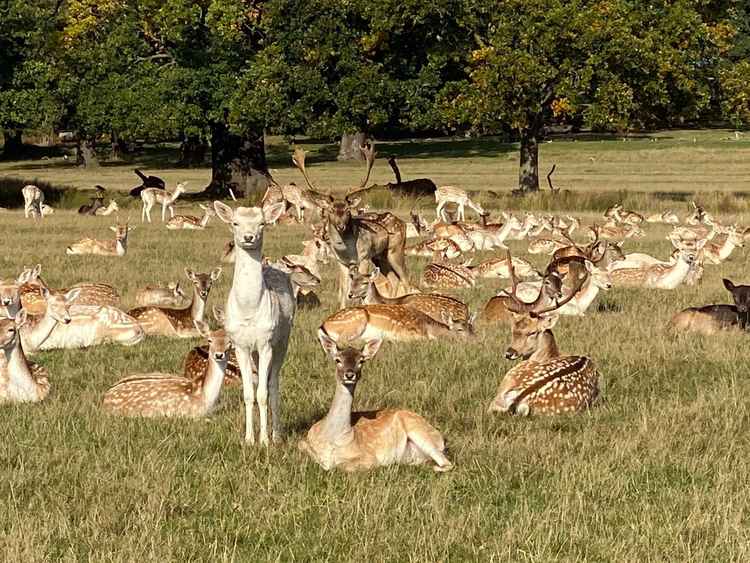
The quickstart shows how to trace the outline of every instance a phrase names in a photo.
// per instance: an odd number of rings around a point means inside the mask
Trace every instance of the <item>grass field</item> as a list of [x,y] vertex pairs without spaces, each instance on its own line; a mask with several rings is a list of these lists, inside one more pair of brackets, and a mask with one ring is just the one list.
[[[605,384],[604,400],[587,414],[552,418],[502,418],[485,413],[501,377],[514,364],[502,358],[510,338],[507,327],[485,328],[473,342],[388,343],[366,368],[355,404],[357,408],[404,407],[422,414],[446,435],[455,471],[439,476],[425,467],[393,467],[356,475],[325,472],[297,451],[296,442],[327,410],[333,391],[333,365],[319,347],[314,332],[324,317],[335,310],[332,271],[324,277],[321,309],[299,312],[282,378],[282,401],[287,441],[267,451],[242,445],[243,409],[239,388],[224,388],[218,412],[207,421],[122,420],[103,415],[99,407],[105,389],[126,373],[180,370],[183,356],[197,341],[150,339],[132,349],[115,346],[41,353],[35,359],[49,368],[53,390],[45,403],[0,408],[0,500],[0,550],[7,561],[672,561],[746,561],[750,556],[750,467],[749,350],[742,334],[707,338],[671,334],[665,326],[671,315],[685,306],[729,301],[720,278],[747,281],[746,248],[721,266],[707,266],[703,284],[669,292],[615,289],[601,296],[586,318],[563,318],[554,331],[563,352],[589,355],[597,362]],[[53,288],[83,281],[109,281],[121,290],[126,308],[132,305],[136,289],[150,282],[184,279],[184,266],[205,272],[216,266],[229,230],[214,220],[205,232],[167,232],[160,223],[136,226],[126,259],[64,256],[65,246],[85,236],[108,237],[109,218],[85,218],[63,210],[36,226],[16,210],[0,213],[0,277],[14,276],[25,266],[41,262],[45,279]],[[750,142],[721,140],[728,132],[669,133],[659,135],[660,141],[556,142],[543,146],[543,162],[558,162],[559,185],[577,190],[620,189],[646,192],[743,190],[750,176]],[[482,154],[442,154],[433,144],[407,147],[415,156],[401,159],[406,178],[422,176],[475,189],[512,187],[516,155],[473,141],[465,146]],[[78,187],[101,183],[113,188],[133,187],[132,164],[102,168],[97,176],[48,161],[1,164],[0,175]],[[346,187],[360,178],[356,166],[319,160],[310,170],[321,186]],[[303,228],[277,227],[266,232],[265,253],[273,257],[300,250]],[[667,228],[651,226],[646,239],[626,243],[626,250],[668,256]],[[202,188],[208,172],[152,167],[147,169],[171,181],[187,178]],[[476,309],[498,290],[498,283],[486,280],[477,290],[457,293]],[[213,291],[208,304],[223,303],[232,278],[229,266]],[[733,220],[749,223],[745,207],[731,208]],[[410,275],[416,280],[425,261],[410,260]],[[297,179],[290,168],[281,168],[279,180]],[[388,179],[386,164],[379,164],[376,181]],[[687,203],[664,201],[682,215]],[[524,254],[525,244],[514,244],[514,253]]]

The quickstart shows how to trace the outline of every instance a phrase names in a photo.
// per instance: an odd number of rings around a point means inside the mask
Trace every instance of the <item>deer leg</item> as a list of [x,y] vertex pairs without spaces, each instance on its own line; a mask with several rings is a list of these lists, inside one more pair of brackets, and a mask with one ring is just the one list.
[[258,384],[256,396],[258,404],[260,424],[259,437],[259,441],[262,446],[269,446],[268,429],[268,392],[269,376],[273,359],[273,350],[269,342],[258,351],[259,360],[258,367]]
[[272,439],[274,443],[279,443],[283,437],[283,424],[281,415],[280,398],[280,374],[283,363],[285,359],[288,345],[288,340],[282,344],[279,343],[273,355],[269,377],[269,397],[272,420]]
[[163,201],[162,206],[162,212],[161,214],[162,222],[165,222],[166,218],[167,203]]
[[348,269],[344,265],[339,262],[339,278],[338,282],[339,290],[339,300],[341,309],[347,306],[348,299],[348,295],[350,288],[350,279],[348,273]]
[[240,347],[236,347],[235,352],[240,370],[241,374],[243,389],[243,396],[245,407],[245,442],[249,444],[254,444],[255,442],[253,418],[254,414],[254,405],[255,397],[253,381],[253,361],[250,351]]
[[407,424],[407,437],[412,446],[420,452],[427,460],[431,459],[436,463],[434,470],[438,472],[445,472],[451,470],[453,466],[452,462],[446,457],[443,451],[443,444],[437,442],[432,434],[429,430],[411,424]]

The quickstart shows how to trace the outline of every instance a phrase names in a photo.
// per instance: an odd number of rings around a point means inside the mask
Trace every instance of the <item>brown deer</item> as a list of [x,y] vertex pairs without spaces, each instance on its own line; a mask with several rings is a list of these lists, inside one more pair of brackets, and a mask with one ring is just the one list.
[[735,305],[719,304],[687,308],[673,316],[670,322],[670,326],[679,331],[696,332],[707,335],[712,335],[724,330],[740,329],[747,330],[750,310],[750,285],[736,285],[728,279],[723,279],[723,283],[726,289],[731,292]]
[[[400,196],[416,197],[431,196],[436,192],[437,188],[436,184],[430,179],[424,178],[403,181],[395,156],[389,156],[387,161],[393,171],[397,183],[376,184],[369,186],[368,189],[385,189]],[[370,142],[360,149],[367,162],[368,169],[371,169],[375,161],[377,154],[374,142]]]
[[154,307],[177,308],[185,307],[188,297],[182,289],[179,282],[169,283],[167,287],[149,286],[139,290],[136,294],[135,300],[138,307]]
[[440,472],[450,471],[454,466],[445,455],[445,442],[441,434],[423,418],[415,413],[406,410],[386,409],[364,412],[351,412],[356,387],[361,377],[362,366],[376,355],[383,340],[373,339],[366,342],[362,350],[349,347],[342,349],[321,329],[318,334],[321,346],[336,364],[336,391],[327,416],[312,426],[305,438],[299,442],[299,449],[326,470],[337,468],[350,472],[395,464],[419,465],[434,462],[433,470]]
[[186,417],[195,418],[207,416],[213,411],[217,403],[223,383],[231,341],[223,329],[210,331],[208,325],[201,321],[195,321],[196,332],[208,340],[208,360],[206,368],[200,376],[194,378],[160,373],[152,373],[129,376],[119,381],[107,391],[104,397],[102,407],[108,413],[125,416],[156,417]]
[[[392,282],[394,286],[403,285],[408,287],[404,253],[406,237],[405,223],[391,213],[371,214],[364,216],[354,216],[359,199],[351,199],[354,194],[363,189],[369,175],[369,168],[368,175],[361,183],[359,190],[350,191],[343,200],[336,199],[322,207],[324,218],[325,236],[339,264],[339,302],[342,307],[347,306],[348,284],[349,279],[348,272],[351,266],[357,267],[365,274],[371,261],[387,276],[396,278]],[[307,175],[305,168],[304,158],[295,158],[295,163],[300,170],[311,189],[314,189]],[[304,150],[299,153],[304,156]]]
[[523,415],[538,414],[558,414],[582,411],[590,407],[599,396],[599,375],[591,359],[584,356],[565,356],[560,354],[552,330],[559,317],[555,312],[557,306],[548,307],[536,313],[524,312],[525,304],[519,300],[514,301],[518,311],[514,311],[511,344],[504,355],[508,359],[523,359],[522,363],[508,371],[499,385],[498,391],[488,410],[494,412]]
[[28,274],[25,281],[20,287],[20,297],[23,307],[29,314],[36,315],[43,314],[46,308],[46,302],[41,289],[46,288],[57,293],[66,293],[73,289],[79,290],[76,299],[70,304],[81,305],[118,307],[121,299],[118,291],[112,286],[108,284],[87,282],[76,284],[70,287],[53,289],[49,287],[40,275],[42,266],[39,264],[34,268],[27,270]]
[[206,302],[213,284],[219,277],[221,273],[221,268],[216,268],[208,274],[196,273],[186,267],[185,274],[192,283],[194,288],[192,301],[188,306],[182,309],[174,309],[155,307],[138,307],[127,312],[138,321],[147,335],[153,335],[183,338],[191,338],[198,335],[198,331],[195,327],[195,321],[203,321]]

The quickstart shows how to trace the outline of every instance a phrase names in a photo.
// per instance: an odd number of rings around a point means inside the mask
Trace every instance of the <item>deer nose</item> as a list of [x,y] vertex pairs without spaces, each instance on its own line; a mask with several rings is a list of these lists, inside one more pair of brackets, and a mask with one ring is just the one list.
[[11,299],[7,298],[3,298],[2,300],[2,304],[5,306],[10,305],[11,303]]
[[225,358],[226,354],[223,352],[217,352],[219,353],[214,353],[214,358],[217,360],[222,360]]
[[512,360],[517,358],[518,357],[518,353],[515,349],[511,347],[506,350],[505,354],[505,358],[509,360]]
[[254,243],[256,238],[255,235],[244,235],[244,241],[248,243]]
[[71,318],[70,317],[66,317],[63,319],[63,323],[67,325],[68,324],[70,324],[71,320]]
[[351,384],[356,383],[357,374],[353,371],[346,371],[343,376],[344,382],[344,383]]

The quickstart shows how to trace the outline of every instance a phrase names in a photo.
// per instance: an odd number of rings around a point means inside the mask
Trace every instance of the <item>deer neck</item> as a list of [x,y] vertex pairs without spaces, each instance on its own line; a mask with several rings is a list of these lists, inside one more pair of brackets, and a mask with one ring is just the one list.
[[123,256],[126,254],[127,248],[127,235],[125,238],[121,239],[116,239],[116,252],[118,256]]
[[718,258],[723,261],[727,259],[731,254],[735,247],[735,243],[731,236],[728,236],[727,238],[718,250]]
[[4,349],[4,353],[6,358],[9,383],[12,387],[22,391],[23,395],[34,395],[36,386],[29,364],[22,349],[20,337],[17,337],[12,345]]
[[365,300],[365,304],[388,304],[389,300],[381,295],[374,281],[370,281],[368,288],[368,291]]
[[39,317],[29,316],[29,319],[21,330],[24,338],[24,348],[31,351],[38,350],[51,334],[59,322],[51,316],[49,307],[47,307],[45,313]]
[[343,385],[337,383],[334,397],[328,412],[322,423],[321,434],[323,439],[327,442],[334,442],[352,432],[351,419],[351,415],[353,400],[353,394],[348,391]]
[[328,234],[331,246],[339,262],[348,265],[357,261],[358,257],[356,246],[358,233],[358,228],[351,219],[344,230],[340,231],[333,225],[329,221],[328,228]]
[[226,359],[220,363],[213,357],[209,348],[208,357],[208,363],[202,384],[202,391],[204,403],[209,410],[213,408],[217,401],[223,384],[226,367],[228,359]]
[[588,278],[579,292],[572,300],[581,312],[586,311],[598,294],[600,288],[595,284],[591,275],[589,275]]
[[546,330],[542,335],[540,341],[536,350],[530,357],[528,361],[540,362],[545,362],[551,360],[560,356],[560,355],[555,338],[551,330]]
[[512,225],[511,221],[506,221],[502,228],[497,232],[496,237],[498,240],[503,241],[508,237],[513,229],[513,225]]
[[234,276],[229,298],[231,303],[236,304],[240,311],[256,310],[259,306],[264,295],[268,291],[263,277],[262,254],[261,249],[247,250],[235,244],[235,251],[236,259]]
[[661,278],[661,282],[666,286],[675,287],[682,282],[690,271],[690,264],[680,256],[675,263],[675,264],[670,267]]
[[202,321],[204,316],[206,301],[199,295],[198,288],[194,286],[194,290],[193,297],[191,303],[190,309],[191,319],[195,321],[196,320]]

